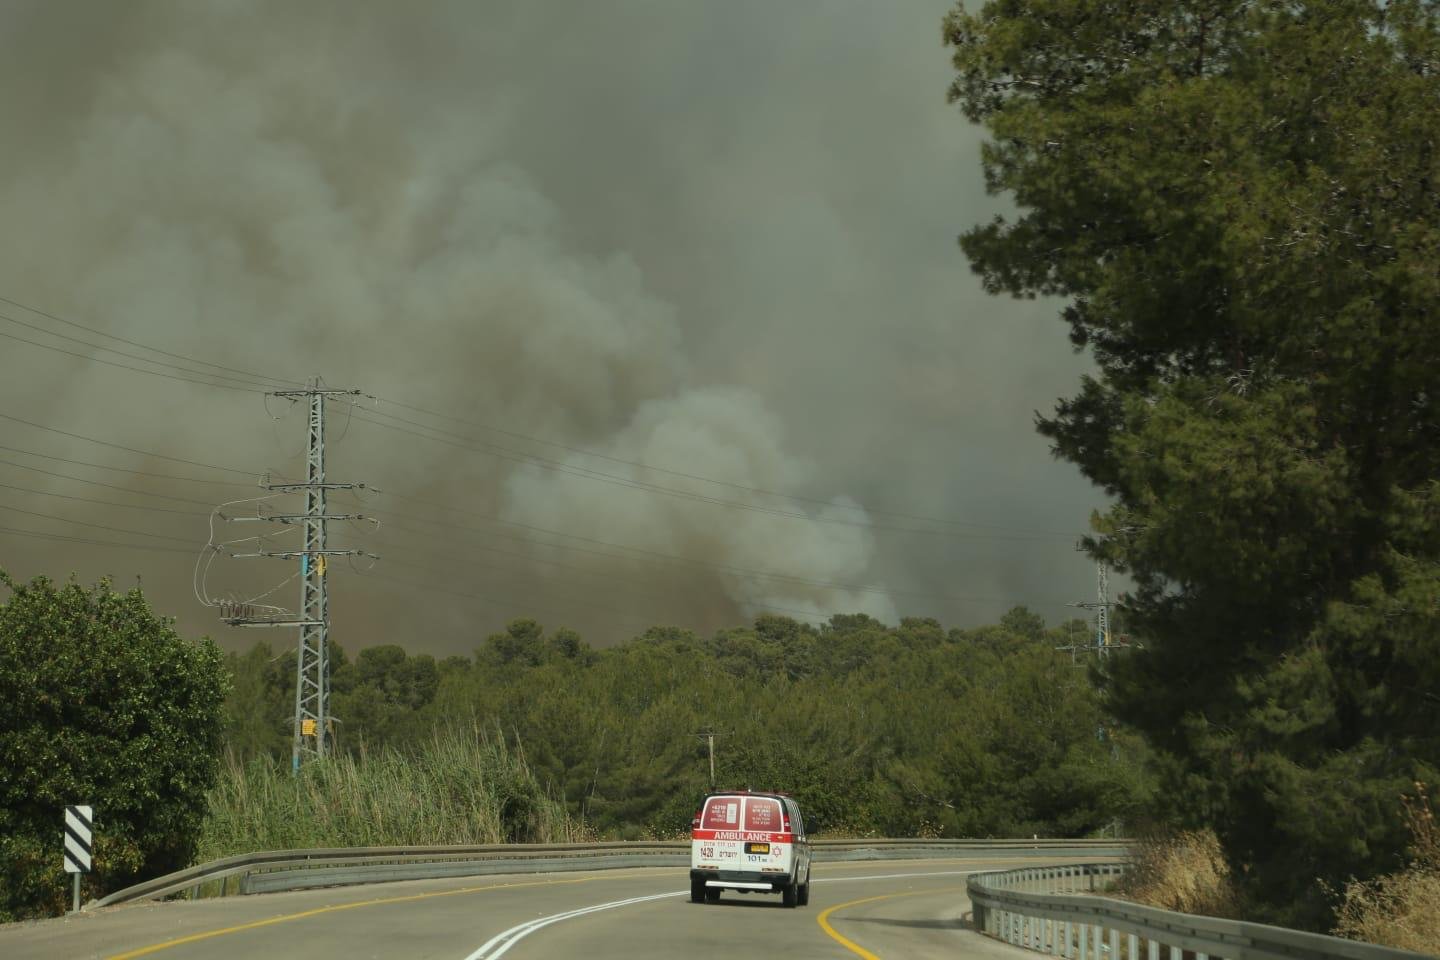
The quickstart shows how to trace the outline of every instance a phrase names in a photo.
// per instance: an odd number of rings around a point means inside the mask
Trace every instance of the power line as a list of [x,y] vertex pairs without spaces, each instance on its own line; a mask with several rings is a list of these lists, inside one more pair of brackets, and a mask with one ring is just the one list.
[[[493,534],[524,544],[585,554],[611,560],[682,563],[747,579],[769,580],[825,589],[859,591],[902,597],[908,596],[940,602],[978,603],[1005,602],[1004,598],[972,597],[884,588],[817,579],[693,558],[561,531],[495,516],[388,489],[376,489],[376,493],[454,513],[477,518],[488,522],[635,554],[631,556],[587,549],[566,543],[552,543],[501,533]],[[249,471],[189,459],[170,457],[60,430],[0,413],[5,418],[33,427],[142,456],[169,460],[207,469],[243,474]],[[461,546],[538,563],[562,566],[559,562],[527,554],[510,552],[493,547]],[[164,474],[141,474],[180,481],[243,486],[237,483]],[[402,519],[438,526],[447,526],[442,522],[386,509],[385,514]],[[199,504],[208,502],[131,490],[115,485],[101,484],[141,495]],[[124,470],[84,461],[49,458],[76,464],[112,470]],[[398,530],[423,537],[428,535],[392,524]],[[101,483],[61,474],[50,474],[86,483]],[[1033,604],[1058,604],[1062,601],[1029,601]],[[479,529],[464,527],[467,532],[481,534]],[[20,450],[29,455],[48,456]]]
[[126,543],[45,533],[4,526],[0,526],[0,534],[33,538],[61,542],[129,549],[177,553],[188,555],[192,553],[192,549],[137,543]]
[[256,394],[261,393],[261,390],[183,377],[152,370],[136,367],[38,342],[6,332],[0,331],[0,337],[85,360],[136,372],[183,382]]
[[124,338],[53,314],[0,295],[0,301],[54,321],[123,343],[166,356],[195,364],[212,367],[232,373],[238,373],[256,380],[268,381],[276,384],[299,385],[301,381],[290,379],[278,378],[166,351],[140,342]]
[[[253,484],[243,484],[232,481],[206,479],[150,472],[66,458],[8,446],[0,445],[1,450],[54,461],[141,476],[196,483],[237,487],[249,487]],[[222,470],[227,468],[213,467],[213,469]],[[199,504],[206,501],[192,501]],[[152,453],[146,456],[157,456]],[[38,469],[32,467],[26,469]]]
[[193,547],[194,540],[157,534],[149,532],[115,527],[22,509],[4,504],[0,504],[0,510],[7,510],[12,512],[45,519],[82,526],[92,527],[112,532],[153,538],[189,544]]
[[0,489],[7,489],[42,496],[113,507],[143,510],[189,516],[206,516],[206,514],[196,511],[183,510],[145,505],[127,504],[95,499],[55,493],[1,483]]
[[[714,497],[594,470],[498,446],[375,409],[373,414],[460,441],[449,445],[582,478],[607,482],[647,492],[790,519],[896,532],[983,539],[982,535],[965,535],[952,531],[902,527],[824,517]],[[431,416],[478,427],[526,441],[629,466],[775,498],[921,522],[1010,531],[1026,536],[992,536],[988,539],[1023,540],[1054,537],[1072,538],[1073,533],[1019,529],[949,518],[939,518],[832,502],[824,499],[784,493],[616,457],[445,414],[390,399],[374,398],[379,402]],[[297,381],[271,377],[167,351],[83,325],[1,296],[1,300],[43,317],[166,356],[237,373],[253,379],[289,384]],[[249,385],[242,387],[187,378],[117,363],[2,333],[0,335],[31,345],[137,372],[198,384],[248,392],[262,392]],[[67,336],[0,314],[0,318],[55,336],[137,360],[202,376],[245,382],[140,357]],[[444,444],[444,439],[363,417],[361,421]]]
[[[547,534],[577,539],[622,550],[633,550],[645,556],[633,556],[586,549],[563,543],[552,543],[504,533],[492,534],[523,544],[570,551],[615,560],[650,563],[679,562],[748,579],[771,580],[804,586],[967,603],[995,602],[1001,598],[970,597],[883,588],[803,577],[706,561],[525,525],[520,525]],[[0,463],[54,477],[169,501],[209,506],[209,501],[150,492],[61,473],[1,459]],[[30,488],[0,484],[1,488],[110,506],[146,509],[192,516],[204,516],[201,512],[168,509],[55,494]],[[457,543],[462,549],[476,549],[502,556],[555,566],[595,576],[605,576],[593,570],[567,565],[542,557],[471,544]],[[382,515],[454,530],[454,525],[444,521],[388,510]],[[386,527],[437,542],[450,542],[450,538],[390,523]],[[781,613],[809,613],[797,609],[769,605],[756,608]],[[470,511],[463,512],[502,524],[513,523]],[[462,512],[441,504],[423,501],[442,510]],[[616,582],[635,583],[630,578],[608,577]],[[465,532],[483,534],[475,527],[460,527]],[[386,542],[376,539],[376,543],[386,547]],[[492,565],[490,569],[508,569]]]
[[41,430],[147,457],[220,471],[249,476],[254,476],[254,472],[149,452],[61,430],[0,412],[0,418]]
[[116,484],[112,484],[101,481],[88,479],[48,470],[0,458],[0,464],[11,466],[48,476],[117,490],[135,495],[205,506],[210,506],[209,502],[190,498],[180,497],[137,490]]
[[41,326],[17,319],[1,312],[0,318],[11,323],[49,336],[141,362],[163,367],[191,375],[208,377],[217,380],[224,380],[250,387],[263,386],[251,380],[243,380],[223,374],[213,374],[141,356],[90,342],[83,339],[56,332]]

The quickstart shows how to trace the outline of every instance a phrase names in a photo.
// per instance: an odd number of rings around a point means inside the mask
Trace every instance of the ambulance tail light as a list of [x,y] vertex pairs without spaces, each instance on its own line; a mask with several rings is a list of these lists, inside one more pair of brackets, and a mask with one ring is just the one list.
[[692,831],[699,829],[701,823],[702,811],[701,809],[697,809],[692,819],[691,826]]

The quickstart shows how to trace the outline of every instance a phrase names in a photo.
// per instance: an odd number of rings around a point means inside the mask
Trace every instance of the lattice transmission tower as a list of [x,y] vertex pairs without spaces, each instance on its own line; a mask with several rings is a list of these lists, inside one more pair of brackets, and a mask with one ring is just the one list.
[[1110,619],[1110,608],[1115,604],[1109,599],[1108,584],[1108,567],[1101,561],[1097,566],[1097,599],[1093,601],[1076,601],[1067,605],[1095,611],[1095,635],[1092,642],[1084,644],[1071,644],[1057,648],[1071,651],[1073,662],[1077,653],[1094,651],[1102,658],[1107,657],[1111,651],[1129,646],[1129,640],[1123,636],[1117,637],[1112,633]]
[[359,390],[326,389],[317,377],[305,389],[272,391],[267,396],[308,402],[308,440],[305,482],[263,483],[264,487],[276,493],[305,493],[304,514],[272,514],[240,519],[303,525],[304,539],[300,550],[258,552],[250,554],[230,554],[235,558],[255,557],[276,558],[298,562],[301,591],[298,615],[282,611],[268,616],[252,604],[222,604],[222,621],[237,627],[299,627],[292,754],[292,769],[298,771],[304,757],[325,757],[331,735],[329,707],[328,605],[326,570],[330,558],[372,554],[360,549],[331,549],[327,543],[327,525],[329,521],[366,520],[362,514],[329,514],[327,500],[329,491],[365,489],[363,483],[329,481],[325,472],[325,405],[326,399],[362,396]]

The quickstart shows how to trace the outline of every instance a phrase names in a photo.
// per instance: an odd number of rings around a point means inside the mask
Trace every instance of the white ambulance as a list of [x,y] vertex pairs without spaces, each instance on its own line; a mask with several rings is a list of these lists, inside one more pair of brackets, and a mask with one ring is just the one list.
[[723,891],[779,893],[786,908],[809,903],[811,850],[798,804],[785,794],[735,791],[707,795],[691,824],[691,899],[696,902],[715,903]]

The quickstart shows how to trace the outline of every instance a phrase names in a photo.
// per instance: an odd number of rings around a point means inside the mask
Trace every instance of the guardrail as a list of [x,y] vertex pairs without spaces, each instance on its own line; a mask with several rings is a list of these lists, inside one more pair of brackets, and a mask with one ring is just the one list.
[[1126,864],[1116,862],[1024,868],[970,875],[967,884],[975,928],[1011,944],[1073,960],[1312,960],[1417,960],[1425,954],[1255,923],[1189,915],[1094,895],[1125,871]]
[[[567,844],[517,844],[310,849],[257,852],[219,859],[137,884],[88,903],[86,909],[188,893],[191,897],[257,893],[335,885],[492,874],[604,869],[640,866],[689,866],[689,842],[684,840]],[[871,860],[950,857],[983,853],[1049,858],[1071,856],[1081,852],[1104,857],[1124,855],[1125,840],[967,840],[878,838],[874,839],[813,839],[815,861]]]

